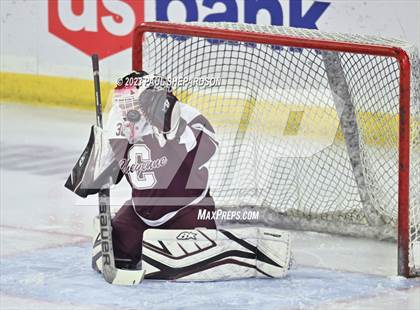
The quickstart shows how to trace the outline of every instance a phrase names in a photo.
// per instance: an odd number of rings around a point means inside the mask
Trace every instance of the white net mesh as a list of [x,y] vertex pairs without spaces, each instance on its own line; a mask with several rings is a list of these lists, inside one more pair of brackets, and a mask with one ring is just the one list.
[[[196,107],[210,120],[220,141],[220,150],[211,164],[211,189],[218,207],[250,207],[265,211],[265,223],[355,235],[368,235],[383,238],[395,238],[398,208],[398,161],[399,87],[400,69],[396,58],[341,52],[322,52],[316,49],[308,49],[233,41],[211,40],[200,37],[183,37],[152,33],[146,33],[143,43],[143,54],[134,57],[143,57],[143,69],[151,73],[167,76],[180,82],[173,87],[180,101]],[[410,265],[412,272],[420,266],[414,266],[416,242],[420,242],[420,145],[419,68],[416,48],[404,42],[369,37],[328,34],[316,31],[279,27],[223,23],[204,25],[219,28],[285,35],[294,37],[403,47],[410,56],[411,66],[410,183]],[[202,77],[211,79],[215,85],[203,83],[193,79]]]

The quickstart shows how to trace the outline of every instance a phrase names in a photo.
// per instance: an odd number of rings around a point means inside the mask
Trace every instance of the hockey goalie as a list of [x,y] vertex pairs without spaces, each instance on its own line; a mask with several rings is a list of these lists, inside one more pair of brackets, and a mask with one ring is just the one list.
[[[115,186],[125,176],[132,189],[132,195],[112,218],[112,242],[116,268],[134,270],[145,270],[146,278],[193,281],[219,280],[254,277],[283,277],[287,273],[290,256],[290,238],[288,232],[275,229],[257,227],[216,229],[215,219],[201,219],[199,212],[211,213],[215,211],[215,203],[211,195],[209,183],[209,162],[218,149],[216,134],[208,120],[196,109],[179,101],[173,93],[170,83],[163,77],[140,72],[133,72],[123,78],[114,91],[112,105],[105,129],[93,126],[88,144],[66,183],[66,187],[83,197],[97,193],[104,185]],[[98,273],[102,271],[101,236],[97,220],[93,247],[92,266]]]

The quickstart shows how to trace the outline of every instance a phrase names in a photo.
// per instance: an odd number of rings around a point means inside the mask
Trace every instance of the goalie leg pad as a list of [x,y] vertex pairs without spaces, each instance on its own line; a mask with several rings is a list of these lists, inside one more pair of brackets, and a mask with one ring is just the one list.
[[184,230],[171,230],[149,229],[144,233],[142,263],[142,269],[146,269],[146,278],[155,279],[190,281],[209,281],[256,277],[261,278],[278,278],[286,276],[288,269],[290,257],[290,234],[286,231],[268,228],[250,227],[243,228],[216,230],[206,229]]

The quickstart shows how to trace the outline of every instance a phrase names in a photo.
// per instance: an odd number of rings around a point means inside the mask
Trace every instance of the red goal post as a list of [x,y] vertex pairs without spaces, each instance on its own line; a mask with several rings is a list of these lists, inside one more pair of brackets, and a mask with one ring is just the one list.
[[225,28],[221,26],[214,27],[209,23],[205,25],[191,24],[179,24],[163,22],[145,22],[136,27],[133,34],[132,65],[133,70],[143,70],[143,47],[145,33],[151,33],[225,40],[270,45],[327,51],[340,52],[389,57],[395,58],[399,65],[399,108],[398,159],[398,235],[397,239],[398,245],[398,274],[407,277],[413,275],[409,267],[410,227],[410,109],[411,66],[409,54],[403,48],[396,46],[375,44],[370,42],[364,43],[360,39],[346,41],[346,36],[341,36],[335,41],[332,36],[318,36],[318,30],[307,30],[308,36],[302,36],[265,32],[261,31],[264,27],[254,30],[251,26],[249,29],[238,27]]

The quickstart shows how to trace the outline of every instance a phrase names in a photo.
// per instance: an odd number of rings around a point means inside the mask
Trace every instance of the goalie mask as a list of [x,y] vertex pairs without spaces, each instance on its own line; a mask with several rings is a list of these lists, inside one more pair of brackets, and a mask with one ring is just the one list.
[[147,72],[143,71],[138,72],[134,71],[129,74],[118,80],[117,85],[114,91],[113,104],[117,105],[121,113],[124,120],[128,120],[127,117],[135,111],[140,112],[138,97],[143,89],[140,87],[143,83],[144,77],[148,76]]

